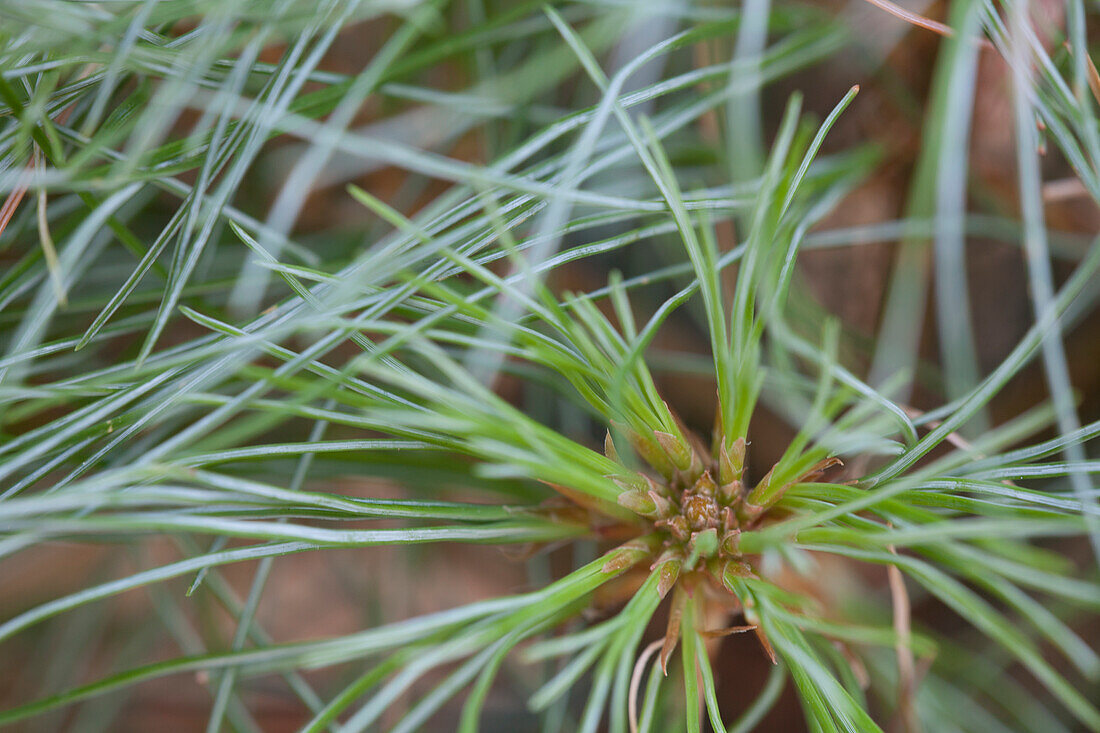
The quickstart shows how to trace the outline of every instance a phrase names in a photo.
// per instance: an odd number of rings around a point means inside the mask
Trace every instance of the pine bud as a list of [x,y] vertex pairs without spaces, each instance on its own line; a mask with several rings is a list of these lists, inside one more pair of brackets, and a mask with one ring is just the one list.
[[636,491],[624,491],[617,496],[617,503],[635,513],[648,518],[657,518],[658,514],[657,504],[650,492]]
[[604,453],[607,458],[617,463],[621,463],[621,461],[613,440],[610,430],[608,430],[604,440]]
[[742,479],[746,449],[746,444],[744,438],[738,438],[728,450],[724,441],[719,446],[719,482],[723,486]]
[[723,554],[733,556],[739,555],[739,548],[741,531],[738,529],[733,529],[723,534],[720,544],[720,549]]
[[636,540],[627,543],[611,551],[606,555],[608,559],[601,568],[602,573],[616,573],[632,566],[644,558],[651,552],[651,548],[644,543]]
[[684,441],[669,433],[654,430],[653,433],[659,445],[677,469],[683,472],[691,471],[694,461],[694,450]]

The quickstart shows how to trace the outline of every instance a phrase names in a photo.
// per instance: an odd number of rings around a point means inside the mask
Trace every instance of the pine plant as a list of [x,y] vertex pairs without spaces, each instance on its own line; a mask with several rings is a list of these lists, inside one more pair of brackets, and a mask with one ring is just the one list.
[[[1084,193],[1100,202],[1100,149],[1083,3],[1068,1],[1063,44],[1044,44],[1022,3],[954,2],[937,66],[910,216],[885,226],[833,229],[821,225],[874,170],[883,153],[870,144],[839,148],[828,135],[859,95],[857,85],[817,117],[792,93],[774,131],[763,134],[762,89],[853,44],[844,19],[798,4],[493,3],[205,0],[84,3],[0,0],[0,263],[0,553],[9,569],[56,546],[109,547],[112,561],[65,592],[4,600],[0,654],[34,657],[0,719],[29,729],[111,730],[129,695],[157,677],[197,680],[209,692],[208,730],[262,730],[249,696],[258,680],[277,679],[302,711],[300,730],[751,731],[792,688],[809,731],[1100,730],[1098,650],[1083,634],[1099,608],[1100,513],[1088,454],[1100,423],[1080,424],[1061,337],[1096,306],[1100,245],[1076,242],[1069,277],[1054,280],[1038,156],[1041,143],[1068,160]],[[372,594],[427,581],[379,561],[378,546],[395,546],[429,564],[458,543],[501,545],[500,567],[527,563],[528,588],[406,618],[380,618],[349,634],[290,642],[268,633],[264,587],[281,557],[353,549]],[[816,302],[798,264],[801,252],[899,239],[910,253],[935,244],[942,364],[923,362],[893,322],[871,343]],[[955,134],[973,97],[972,72],[978,54],[996,54],[1012,71],[1020,220],[968,213],[965,182],[936,175],[966,158],[967,136]],[[1035,319],[1004,360],[982,373],[972,339],[965,286],[942,272],[960,257],[966,231],[1021,243]],[[116,598],[140,589],[152,600],[151,638],[173,640],[177,653],[155,660],[140,633],[113,655],[98,648]],[[1031,362],[1042,362],[1051,400],[995,424],[988,407]],[[720,685],[728,636],[745,633],[770,671],[734,697]],[[374,33],[370,59],[350,74],[325,69],[340,40]],[[491,696],[515,698],[528,714],[495,727],[484,712]],[[918,324],[925,306],[897,288],[887,310]],[[910,613],[918,599],[950,612],[959,633]],[[944,395],[938,407],[920,412],[906,404],[914,382]],[[703,334],[706,355],[667,346],[676,329]],[[687,389],[714,414],[705,424],[676,410]],[[391,488],[377,497],[339,490],[346,476]],[[364,178],[381,169],[404,171],[391,195]],[[781,444],[758,427],[770,414],[792,426]],[[229,635],[195,620],[206,608],[233,620]],[[451,148],[472,137],[486,164]],[[456,91],[437,81],[457,68],[468,82]],[[250,570],[244,587],[226,575],[238,564]],[[896,281],[916,276],[899,256]],[[322,221],[299,226],[316,206]]]

